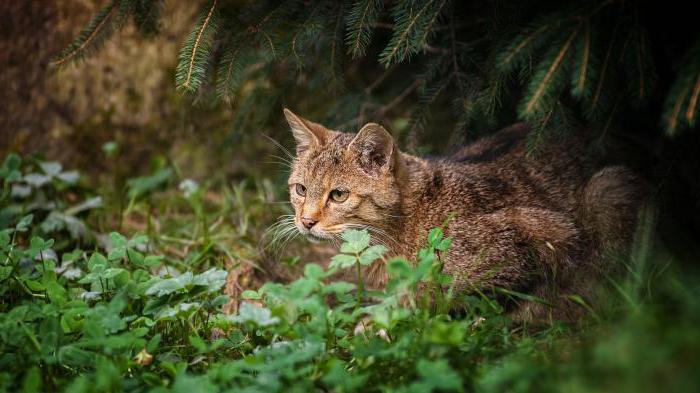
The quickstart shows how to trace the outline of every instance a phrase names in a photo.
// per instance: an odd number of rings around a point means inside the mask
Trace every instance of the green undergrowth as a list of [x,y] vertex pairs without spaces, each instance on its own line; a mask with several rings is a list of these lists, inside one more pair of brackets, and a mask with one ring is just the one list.
[[[265,226],[286,208],[269,203],[275,191],[267,181],[229,187],[180,179],[176,169],[163,166],[150,175],[126,181],[122,200],[92,191],[77,172],[65,171],[59,164],[9,155],[0,170],[0,391],[141,392],[399,391],[404,392],[451,391],[503,392],[592,391],[692,391],[697,389],[700,343],[697,281],[686,275],[677,275],[672,257],[658,252],[637,252],[634,257],[644,261],[630,265],[629,277],[614,282],[605,303],[590,308],[590,316],[576,326],[555,323],[534,327],[511,322],[500,303],[482,294],[454,294],[450,289],[450,277],[442,273],[441,255],[449,251],[450,241],[438,227],[430,232],[421,251],[411,260],[385,258],[385,248],[372,245],[366,231],[346,231],[344,242],[326,270],[315,263],[298,263],[299,277],[289,284],[271,282],[243,291],[236,314],[223,314],[220,307],[231,300],[222,293],[228,270],[242,263],[256,265],[256,250]],[[382,292],[363,288],[362,264],[385,263],[391,280]],[[359,284],[327,280],[334,272],[351,268]]]

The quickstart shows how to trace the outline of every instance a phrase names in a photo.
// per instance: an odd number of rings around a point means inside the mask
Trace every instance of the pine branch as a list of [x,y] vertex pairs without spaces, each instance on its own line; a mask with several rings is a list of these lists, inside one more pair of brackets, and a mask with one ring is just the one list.
[[353,5],[347,17],[347,27],[346,44],[348,48],[348,52],[353,58],[362,57],[366,53],[366,49],[370,42],[372,37],[373,29],[383,8],[383,0],[358,0]]
[[435,58],[428,64],[424,73],[418,80],[424,82],[419,96],[417,105],[413,108],[409,124],[408,139],[409,147],[415,149],[419,131],[423,129],[427,121],[431,106],[447,87],[453,76],[452,74],[444,78],[445,73],[446,63],[443,58]]
[[630,74],[630,94],[638,104],[643,102],[651,92],[656,77],[654,68],[649,51],[650,44],[645,31],[641,25],[637,24],[631,28],[628,40],[629,44],[625,45],[626,50],[623,57]]
[[700,38],[697,38],[695,42],[684,58],[677,76],[666,98],[664,106],[663,118],[662,122],[667,135],[672,136],[676,135],[679,131],[695,126],[700,112],[698,101],[700,98]]
[[194,92],[200,87],[206,76],[206,67],[211,54],[212,45],[218,29],[218,15],[216,11],[217,0],[213,0],[210,6],[203,12],[195,26],[188,36],[180,52],[179,61],[176,71],[176,84],[178,88],[187,92]]
[[242,96],[234,116],[231,122],[231,130],[228,137],[224,142],[224,146],[229,146],[233,143],[238,141],[246,135],[251,135],[254,131],[258,131],[263,128],[265,124],[269,119],[279,97],[279,92],[275,89],[256,87]]
[[245,68],[256,59],[255,55],[243,47],[245,37],[241,34],[233,36],[224,46],[223,54],[217,68],[217,76],[216,93],[218,98],[228,103],[232,103],[237,92],[245,76]]
[[322,22],[317,17],[324,4],[323,2],[319,2],[309,12],[307,16],[302,23],[296,30],[292,36],[291,41],[291,51],[295,59],[299,71],[304,66],[298,48],[302,46],[302,40],[315,37],[321,29]]
[[436,7],[430,11],[427,15],[426,26],[422,27],[419,37],[416,44],[424,48],[427,47],[427,41],[429,37],[434,31],[434,26],[437,21],[441,15],[441,11],[446,3],[446,0],[438,2]]
[[159,30],[159,21],[164,0],[122,0],[122,3],[131,9],[127,12],[133,16],[133,20],[138,30],[146,36],[149,36],[157,34]]
[[568,134],[576,124],[572,120],[572,116],[566,106],[561,101],[556,100],[544,111],[535,113],[528,121],[531,129],[527,136],[526,143],[526,151],[528,155],[535,155],[540,154],[547,144],[548,139],[554,136],[559,136]]
[[496,66],[500,72],[506,74],[512,72],[520,62],[528,57],[544,43],[544,33],[548,32],[552,27],[548,24],[544,24],[534,28],[532,28],[519,35],[504,49],[500,53],[496,59]]
[[559,89],[564,60],[578,31],[578,26],[570,34],[558,50],[549,52],[550,54],[540,65],[538,71],[528,87],[526,95],[527,99],[521,104],[520,117],[526,119],[532,116],[534,112],[541,111],[546,107],[547,99],[557,94]]
[[329,85],[336,91],[340,89],[344,85],[342,66],[344,58],[343,53],[343,30],[344,8],[344,3],[340,2],[336,8],[335,13],[335,21],[333,29],[333,33],[330,44],[330,52],[328,72]]
[[596,81],[592,81],[592,83],[596,82],[596,88],[590,100],[587,100],[586,116],[591,119],[595,118],[598,114],[602,112],[601,108],[605,106],[603,103],[606,92],[604,87],[609,78],[608,75],[611,72],[613,59],[613,49],[614,51],[619,26],[616,26],[611,34],[600,71],[595,77]]
[[[380,62],[386,67],[394,63],[400,63],[422,50],[437,18],[446,2],[446,0],[430,0],[426,1],[412,0],[397,1],[397,3],[392,10],[395,23],[395,28],[389,43],[380,56]],[[420,8],[416,8],[421,4]]]
[[274,60],[284,56],[279,49],[283,45],[273,31],[268,31],[268,25],[271,29],[288,24],[288,20],[293,17],[293,12],[304,7],[299,7],[299,1],[289,0],[286,1],[274,2],[272,6],[265,10],[261,15],[256,17],[257,23],[249,27],[249,30],[259,42],[260,48],[266,48],[267,52],[266,57],[270,60]]
[[496,115],[502,105],[501,98],[506,83],[505,79],[501,73],[496,71],[490,71],[487,80],[487,87],[478,93],[475,100],[475,113],[477,113],[489,124],[495,125]]
[[112,27],[114,16],[118,10],[119,0],[112,0],[95,15],[75,40],[54,59],[49,63],[53,66],[60,66],[67,63],[84,57],[87,49],[96,47],[99,43],[108,37],[113,30]]

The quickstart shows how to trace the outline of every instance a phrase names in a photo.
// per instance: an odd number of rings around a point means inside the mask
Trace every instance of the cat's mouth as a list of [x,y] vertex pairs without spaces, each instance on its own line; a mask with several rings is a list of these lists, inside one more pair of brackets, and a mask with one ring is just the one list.
[[310,233],[306,233],[308,234],[305,234],[306,238],[313,243],[319,243],[324,242],[330,240],[330,237],[327,238],[319,236]]
[[302,234],[310,241],[314,243],[316,243],[328,241],[333,239],[333,235],[329,233],[313,231],[305,230],[301,230]]

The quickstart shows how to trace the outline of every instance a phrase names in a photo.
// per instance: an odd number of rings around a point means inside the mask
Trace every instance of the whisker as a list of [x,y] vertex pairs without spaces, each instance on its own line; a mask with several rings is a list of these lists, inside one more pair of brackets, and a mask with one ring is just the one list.
[[287,148],[282,145],[274,139],[267,135],[263,133],[261,134],[264,136],[284,153],[291,159],[294,160],[295,158]]

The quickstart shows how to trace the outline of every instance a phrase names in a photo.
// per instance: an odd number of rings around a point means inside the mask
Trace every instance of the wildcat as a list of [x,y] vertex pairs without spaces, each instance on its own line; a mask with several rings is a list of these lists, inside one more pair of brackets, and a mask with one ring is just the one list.
[[[467,146],[450,156],[437,159],[423,159],[400,151],[389,133],[380,124],[368,123],[356,134],[335,131],[301,117],[285,108],[284,113],[296,141],[296,154],[288,181],[291,202],[295,211],[294,222],[299,232],[311,239],[337,240],[343,231],[350,228],[366,228],[379,243],[389,247],[389,255],[401,255],[411,259],[424,244],[428,231],[447,222],[443,231],[454,240],[449,252],[442,257],[445,271],[453,276],[455,289],[462,292],[500,288],[530,294],[545,300],[549,306],[534,302],[510,302],[511,314],[522,320],[539,319],[553,311],[561,319],[574,318],[577,312],[567,295],[585,295],[601,273],[609,270],[604,255],[610,252],[623,253],[631,241],[643,192],[642,182],[629,170],[620,166],[599,167],[586,151],[585,141],[575,136],[536,156],[527,155],[524,138],[528,131],[527,125],[517,124]],[[366,271],[369,286],[379,287],[385,283],[386,275],[379,262]]]

